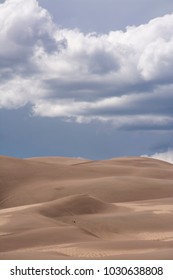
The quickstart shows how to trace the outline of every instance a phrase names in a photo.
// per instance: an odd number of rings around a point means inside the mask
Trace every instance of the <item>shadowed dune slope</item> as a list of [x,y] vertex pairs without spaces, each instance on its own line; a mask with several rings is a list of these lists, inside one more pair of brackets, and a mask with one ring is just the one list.
[[110,205],[88,195],[73,195],[75,196],[70,196],[50,202],[44,204],[41,211],[45,215],[51,217],[58,217],[71,215],[75,215],[92,214],[101,212],[101,213],[105,211],[117,207]]
[[122,158],[114,158],[109,160],[95,161],[82,159],[55,157],[20,159],[1,156],[0,161],[0,259],[122,259],[173,259],[173,165],[165,162],[153,159],[136,157]]

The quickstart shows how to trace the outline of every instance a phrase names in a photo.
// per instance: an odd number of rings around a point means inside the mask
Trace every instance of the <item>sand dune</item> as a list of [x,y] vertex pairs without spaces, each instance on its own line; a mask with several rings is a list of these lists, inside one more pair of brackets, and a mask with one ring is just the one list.
[[127,158],[118,158],[100,161],[94,161],[82,159],[56,157],[42,158],[19,159],[1,156],[0,161],[0,259],[173,259],[173,165],[165,162],[153,159],[133,157]]
[[81,215],[88,214],[92,214],[101,212],[101,213],[105,211],[110,208],[114,208],[116,207],[112,205],[112,206],[97,199],[88,195],[72,195],[74,196],[69,196],[64,198],[53,201],[54,202],[45,203],[43,208],[41,212],[46,216],[54,218],[55,217]]

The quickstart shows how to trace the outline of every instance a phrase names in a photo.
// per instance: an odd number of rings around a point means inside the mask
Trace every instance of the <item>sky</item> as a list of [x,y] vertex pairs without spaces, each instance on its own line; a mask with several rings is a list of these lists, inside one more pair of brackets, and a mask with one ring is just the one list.
[[102,159],[126,156],[150,156],[162,159],[173,163],[173,36],[173,0],[165,0],[73,0],[69,1],[65,0],[8,0],[0,2],[0,149],[0,154],[17,157],[52,156],[82,157],[90,159]]

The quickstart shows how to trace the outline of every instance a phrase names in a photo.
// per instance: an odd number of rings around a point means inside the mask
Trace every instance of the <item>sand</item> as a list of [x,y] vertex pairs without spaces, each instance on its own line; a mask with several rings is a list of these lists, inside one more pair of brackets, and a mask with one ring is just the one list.
[[0,156],[0,260],[17,259],[119,259],[173,259],[173,165],[165,162],[153,159],[136,157],[110,159],[110,160],[95,161],[80,159],[56,157],[22,159]]

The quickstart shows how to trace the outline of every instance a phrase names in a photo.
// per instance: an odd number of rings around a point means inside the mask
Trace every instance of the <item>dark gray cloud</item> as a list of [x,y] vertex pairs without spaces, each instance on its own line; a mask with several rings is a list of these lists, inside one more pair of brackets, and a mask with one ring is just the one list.
[[117,156],[132,156],[144,154],[152,154],[156,152],[153,148],[157,142],[162,143],[169,143],[173,137],[173,132],[149,131],[125,131],[117,130],[109,123],[104,126],[98,122],[94,122],[90,124],[83,124],[64,122],[62,120],[55,118],[51,118],[29,117],[31,108],[28,106],[15,110],[0,110],[0,154],[21,157],[44,156],[62,156],[81,157],[95,159],[111,158]]
[[118,106],[114,106],[114,102],[112,102],[112,106],[106,107],[107,106],[100,108],[100,107],[93,109],[89,110],[89,114],[93,115],[116,116],[116,115],[120,116],[145,115],[153,115],[153,116],[157,115],[171,117],[173,113],[173,101],[172,103],[173,97],[173,85],[168,89],[160,89],[160,94],[158,89],[156,93],[148,92],[148,94],[144,93],[142,94],[132,95],[127,99],[126,97],[126,102],[122,102],[122,104],[118,104]]
[[[120,67],[120,63],[118,63],[118,60],[114,59],[113,58],[111,53],[106,52],[102,50],[103,51],[96,51],[95,55],[94,52],[89,59],[88,64],[89,64],[88,67],[90,69],[91,73],[96,74],[109,74],[110,72],[114,72],[118,71]],[[87,59],[88,61],[88,56]]]

